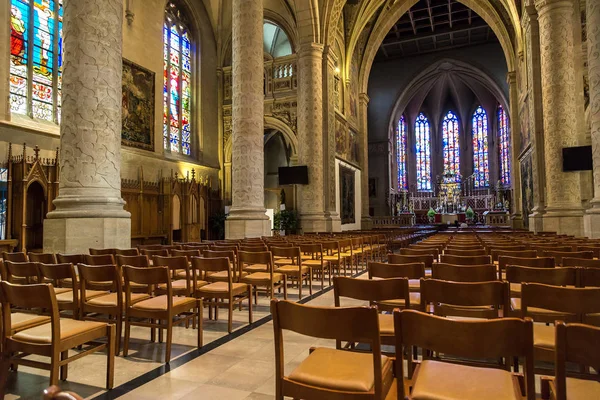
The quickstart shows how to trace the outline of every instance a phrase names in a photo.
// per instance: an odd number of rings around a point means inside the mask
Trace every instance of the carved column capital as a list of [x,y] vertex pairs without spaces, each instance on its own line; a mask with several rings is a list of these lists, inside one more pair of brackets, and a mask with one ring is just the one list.
[[359,101],[361,105],[369,106],[368,105],[370,101],[370,98],[367,93],[360,93],[359,96]]
[[517,82],[517,75],[516,71],[509,71],[507,74],[507,83],[510,85],[516,84]]
[[316,57],[320,58],[323,57],[324,47],[322,44],[312,42],[310,43],[304,43],[299,46],[297,50],[298,57]]
[[568,9],[573,12],[573,2],[570,0],[535,0],[535,7],[540,18],[545,14],[563,9]]

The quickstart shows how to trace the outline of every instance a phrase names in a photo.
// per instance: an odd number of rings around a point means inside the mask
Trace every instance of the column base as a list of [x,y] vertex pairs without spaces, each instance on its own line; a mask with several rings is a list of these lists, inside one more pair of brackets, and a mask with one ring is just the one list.
[[328,220],[327,216],[323,213],[311,213],[307,214],[299,214],[300,224],[303,233],[310,232],[310,233],[323,232],[329,232],[330,230],[328,226]]
[[44,252],[51,253],[82,254],[87,254],[90,248],[131,248],[131,220],[128,218],[53,218],[44,220],[43,246]]
[[555,232],[558,234],[564,234],[576,236],[582,236],[583,232],[583,210],[552,210],[546,209],[546,213],[542,216],[543,224],[543,231]]
[[536,210],[534,209],[532,214],[530,214],[528,218],[529,222],[529,230],[534,232],[536,233],[544,230],[543,227],[543,218],[544,212],[541,210]]
[[515,214],[511,216],[511,228],[514,229],[523,229],[524,225],[523,218],[521,214]]
[[587,210],[583,218],[584,230],[584,236],[591,238],[600,238],[600,208],[595,203],[593,207]]
[[342,230],[341,225],[341,219],[338,213],[336,212],[332,212],[330,213],[326,213],[327,229],[328,232],[341,232]]
[[264,214],[265,210],[260,211],[254,210],[232,210],[227,218],[225,222],[225,239],[238,239],[253,238],[265,236],[271,236],[271,228],[269,218]]
[[371,230],[373,227],[372,218],[369,216],[363,216],[361,219],[361,230]]

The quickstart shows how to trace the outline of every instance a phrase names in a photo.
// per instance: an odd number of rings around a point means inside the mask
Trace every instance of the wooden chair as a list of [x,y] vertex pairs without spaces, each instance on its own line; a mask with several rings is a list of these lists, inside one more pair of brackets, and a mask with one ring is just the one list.
[[431,269],[434,262],[434,255],[422,255],[418,256],[414,255],[408,255],[388,254],[388,263],[393,264],[404,264],[423,263],[426,269]]
[[28,262],[29,260],[26,253],[22,252],[2,252],[2,258],[4,261],[21,262]]
[[121,255],[124,256],[136,256],[140,254],[139,249],[135,248],[132,248],[128,249],[116,249],[115,254],[115,256]]
[[[159,333],[162,338],[162,330],[166,329],[167,335],[165,357],[165,363],[169,363],[171,358],[172,332],[174,325],[189,324],[190,320],[195,324],[198,320],[198,329],[197,344],[198,348],[202,347],[202,300],[190,297],[174,296],[171,284],[171,273],[167,267],[158,267],[140,268],[125,266],[123,268],[125,287],[125,330],[123,352],[125,358],[128,354],[131,325],[160,329]],[[131,282],[146,285],[166,285],[165,294],[153,296],[149,299],[136,302],[132,302]],[[147,321],[138,321],[139,318]]]
[[482,249],[464,250],[446,249],[443,253],[447,255],[464,256],[470,257],[475,256],[486,256],[487,254],[486,250]]
[[[218,320],[218,308],[224,306],[228,307],[229,312],[228,317],[228,332],[232,333],[232,324],[233,310],[236,304],[241,308],[243,300],[248,300],[249,324],[252,324],[253,319],[252,314],[252,287],[250,284],[238,283],[233,282],[232,270],[228,258],[208,258],[192,257],[192,271],[199,271],[201,276],[209,276],[216,273],[225,273],[227,276],[227,282],[220,281],[214,282],[200,287],[194,292],[195,297],[203,299],[204,306],[215,307],[215,320]],[[227,303],[219,300],[227,300]]]
[[594,246],[576,245],[574,249],[575,249],[576,252],[584,252],[591,251],[593,254],[593,258],[598,259],[600,259],[600,247],[598,246]]
[[589,369],[575,378],[567,377],[567,362],[576,363],[586,367],[593,366],[597,368],[600,364],[600,353],[598,345],[600,341],[600,328],[577,323],[569,324],[559,321],[556,325],[556,345],[555,368],[555,378],[547,380],[549,387],[544,391],[544,381],[542,377],[542,393],[547,392],[553,400],[580,400],[600,398],[600,382],[597,374],[590,374]]
[[39,272],[38,263],[32,262],[15,262],[6,260],[3,262],[5,270],[3,280],[16,284],[33,284],[42,283],[42,277]]
[[[275,337],[275,362],[276,400],[282,400],[286,397],[309,399],[385,399],[393,381],[392,361],[381,353],[380,331],[377,310],[371,307],[345,308],[318,308],[274,299],[271,304]],[[284,372],[284,351],[283,334],[284,330],[317,338],[366,343],[371,346],[371,353],[355,352],[340,349],[316,348],[287,377]]]
[[523,258],[537,258],[537,250],[519,250],[497,249],[492,249],[490,253],[492,257],[493,262],[499,261],[499,257],[503,256]]
[[304,265],[311,267],[313,273],[318,273],[321,279],[321,289],[325,289],[324,282],[324,276],[327,271],[330,287],[332,283],[332,272],[330,263],[324,259],[324,252],[322,244],[318,243],[307,243],[305,244],[299,244],[303,266]]
[[[121,346],[122,326],[122,322],[124,314],[124,306],[125,302],[122,284],[123,280],[120,268],[115,265],[95,266],[80,264],[78,269],[80,276],[81,320],[86,320],[114,322],[116,326],[116,356],[120,353]],[[98,281],[112,281],[112,291],[99,296],[90,297],[85,295],[88,292],[87,287]],[[150,298],[150,295],[146,293],[131,293],[131,300],[132,304]]]
[[258,252],[267,251],[268,249],[266,245],[261,243],[262,244],[256,245],[240,245],[239,249],[240,251],[253,252]]
[[28,257],[31,262],[34,262],[48,264],[56,264],[57,262],[55,254],[51,253],[29,253]]
[[600,259],[590,259],[576,258],[564,257],[562,260],[562,265],[565,267],[583,267],[596,268],[600,268]]
[[112,254],[101,254],[99,255],[86,255],[84,264],[90,265],[94,265],[98,266],[103,265],[116,265],[115,260],[115,256]]
[[[405,310],[394,313],[396,340],[396,370],[398,390],[397,399],[436,399],[453,400],[498,399],[520,399],[535,400],[535,391],[533,365],[533,329],[531,320],[507,318],[484,321],[456,321],[411,310]],[[471,359],[504,360],[500,364],[487,367],[463,365],[431,359],[424,350],[425,356],[412,375],[412,392],[410,392],[404,379],[403,353],[414,346],[455,357]],[[525,378],[510,373],[510,360],[517,355],[525,358]],[[409,371],[413,362],[411,356],[409,360]]]
[[89,251],[90,255],[116,255],[117,248],[97,249],[89,248]]
[[[170,251],[170,257],[186,257],[189,264],[191,264],[191,257],[200,257],[201,255],[200,250],[180,250],[174,249]],[[186,279],[186,274],[185,270],[180,270],[175,272],[174,279]]]
[[600,287],[600,268],[592,267],[585,267],[580,269],[580,287]]
[[[124,255],[116,254],[116,260],[117,266],[121,269],[125,265],[141,268],[148,268],[150,265],[150,261],[147,255]],[[131,289],[133,293],[150,293],[151,288],[147,285],[137,284],[139,283],[131,282]]]
[[469,244],[465,245],[453,244],[452,243],[445,246],[446,251],[447,250],[456,250],[460,251],[475,250],[479,250],[483,247],[482,246],[481,244]]
[[[410,293],[408,287],[408,279],[404,278],[396,278],[375,280],[371,280],[341,277],[334,277],[333,283],[334,289],[334,301],[335,307],[342,307],[340,298],[348,298],[356,300],[368,301],[372,305],[377,306],[380,311],[385,310],[391,310],[388,303],[393,302],[398,304],[392,308],[410,308],[411,304]],[[382,344],[390,345],[394,345],[394,326],[392,314],[379,314],[379,326]],[[337,342],[337,348],[341,348],[340,342]],[[382,307],[378,307],[381,303]]]
[[253,286],[256,305],[258,301],[257,292],[257,287],[265,287],[266,294],[273,299],[275,290],[283,287],[284,297],[287,301],[287,279],[285,274],[274,271],[273,261],[271,252],[244,252],[240,251],[238,254],[238,260],[239,264],[238,273],[241,275],[245,265],[261,264],[266,266],[266,272],[254,272],[242,277],[239,281]]
[[498,280],[496,269],[496,266],[491,264],[485,265],[476,265],[472,266],[458,265],[443,263],[438,263],[432,270],[432,278],[440,280],[460,282],[485,282]]
[[562,266],[563,258],[571,258],[590,259],[594,259],[594,253],[591,251],[577,252],[569,251],[571,252],[553,251],[544,251],[542,256],[549,257],[555,257],[555,262],[557,266]]
[[540,257],[544,256],[544,252],[548,251],[561,252],[572,252],[572,246],[562,246],[557,243],[556,244],[534,245],[530,246],[530,248],[535,250],[538,252],[538,256]]
[[[342,239],[338,241],[339,245],[340,256],[344,263],[344,275],[346,275],[346,267],[349,266],[350,272],[352,274],[352,267],[354,258],[353,255],[353,248],[351,239]],[[358,272],[358,266],[356,266],[356,272]]]
[[44,390],[43,397],[44,400],[83,400],[83,398],[74,392],[68,391],[63,391],[57,386],[54,385]]
[[520,257],[503,256],[499,256],[498,263],[499,273],[499,277],[502,277],[505,271],[507,266],[517,266],[537,268],[555,268],[555,259],[552,257],[526,258]]
[[[197,279],[193,282],[193,277],[191,273],[187,257],[183,256],[174,257],[174,256],[165,257],[161,256],[153,256],[153,266],[157,267],[161,266],[166,267],[171,271],[172,277],[171,286],[173,295],[178,296],[190,297],[197,288],[198,288],[209,283],[202,279]],[[157,286],[155,290],[157,294],[165,294],[167,288],[166,281]],[[180,277],[181,271],[185,274],[183,278]]]
[[445,254],[441,256],[441,262],[444,263],[458,265],[479,265],[492,264],[491,256],[486,255],[476,256],[465,256],[451,255]]
[[142,255],[146,255],[151,259],[155,256],[168,257],[170,252],[166,249],[161,249],[163,248],[159,249],[140,249],[140,251]]
[[431,255],[436,260],[438,259],[440,254],[438,250],[430,248],[431,249],[421,249],[407,248],[404,248],[400,249],[400,255],[418,256],[425,255]]
[[453,282],[434,279],[423,279],[421,283],[421,309],[426,310],[429,305],[433,305],[433,313],[440,316],[451,316],[473,318],[483,318],[492,319],[501,317],[500,310],[507,309],[509,302],[509,289],[507,283],[498,281],[480,282]]
[[211,272],[205,275],[205,280],[209,282],[228,282],[230,274],[234,282],[239,282],[239,277],[237,273],[236,256],[233,250],[225,251],[203,250],[203,258],[226,258],[229,260],[231,273],[224,271]]
[[57,255],[56,253],[57,262],[61,264],[67,263],[71,263],[75,266],[79,264],[85,264],[86,262],[86,255],[84,254],[64,254],[58,253]]
[[[14,364],[20,364],[30,367],[50,370],[50,385],[57,385],[59,377],[66,381],[68,373],[68,363],[94,352],[107,350],[106,388],[110,390],[113,386],[115,343],[115,327],[111,324],[60,318],[56,297],[50,284],[20,285],[14,285],[7,282],[0,282],[3,313],[3,342],[5,346],[0,368],[0,396],[4,396],[9,365]],[[11,306],[26,308],[42,308],[47,309],[50,315],[50,323],[23,330],[11,335]],[[51,358],[49,364],[22,357],[32,354]],[[85,344],[91,345],[69,358],[68,351]],[[107,337],[107,343],[91,343]]]
[[340,275],[341,270],[343,266],[344,271],[344,275],[346,275],[346,259],[341,257],[341,253],[338,241],[325,241],[321,243],[324,253],[323,260],[329,263],[331,271],[333,271],[333,269],[337,269],[337,274]]
[[[408,279],[409,283],[409,288],[411,300],[411,304],[418,305],[420,304],[420,296],[419,292],[420,286],[420,279],[425,278],[425,263],[394,264],[375,262],[370,262],[368,265],[368,275],[369,279],[379,279],[402,278]],[[394,302],[388,302],[390,307],[394,306]]]
[[288,281],[298,280],[299,295],[299,299],[302,299],[302,288],[305,282],[309,287],[309,294],[312,295],[312,267],[302,264],[301,251],[299,247],[282,248],[278,247],[272,247],[271,250],[273,257],[279,257],[279,261],[275,261],[276,265],[275,272],[285,274]]

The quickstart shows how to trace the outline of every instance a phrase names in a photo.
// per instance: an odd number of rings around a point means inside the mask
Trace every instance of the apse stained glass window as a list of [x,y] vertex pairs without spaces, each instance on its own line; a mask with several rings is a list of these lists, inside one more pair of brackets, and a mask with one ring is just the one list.
[[397,163],[398,185],[398,190],[408,190],[407,179],[407,171],[406,167],[407,163],[406,157],[407,153],[407,128],[406,121],[404,116],[402,116],[399,121],[397,129],[397,148],[396,159]]
[[448,111],[443,120],[442,127],[443,156],[444,166],[444,175],[452,175],[454,180],[458,182],[460,179],[460,159],[459,136],[459,129],[458,118],[452,111]]
[[416,120],[415,125],[416,149],[417,188],[417,190],[424,191],[430,191],[432,188],[431,173],[431,147],[430,124],[428,120],[423,113],[420,113]]
[[488,123],[486,111],[480,106],[475,111],[473,115],[472,140],[473,140],[474,180],[474,187],[479,188],[488,187],[490,182],[489,175],[488,133]]
[[506,186],[510,186],[510,136],[508,124],[508,117],[503,107],[499,105],[497,113],[498,123],[498,137],[499,149],[500,171],[500,180],[502,185]]
[[173,2],[168,2],[166,10],[166,15],[163,30],[164,62],[163,113],[163,127],[164,147],[166,151],[176,154],[191,155],[191,128],[190,124],[191,114],[191,79],[192,75],[191,62],[191,50],[192,46],[190,33],[185,25],[180,11]]
[[60,93],[62,76],[62,48],[63,0],[11,0],[11,15],[10,26],[11,32],[10,49],[11,53],[10,64],[10,108],[12,113],[26,115],[43,120],[59,122],[60,118]]

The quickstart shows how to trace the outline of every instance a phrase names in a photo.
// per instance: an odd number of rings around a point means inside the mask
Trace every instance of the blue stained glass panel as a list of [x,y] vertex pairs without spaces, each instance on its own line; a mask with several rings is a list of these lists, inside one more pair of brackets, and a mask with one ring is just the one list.
[[488,133],[488,124],[486,111],[480,106],[474,112],[472,121],[473,123],[472,133],[473,147],[473,154],[474,166],[473,170],[474,174],[474,184],[475,188],[480,188],[489,187],[490,182],[489,171]]
[[500,180],[502,185],[506,186],[510,186],[511,182],[510,169],[510,134],[508,122],[508,117],[502,105],[499,105],[497,114],[498,120],[498,135],[499,149],[500,171]]
[[442,125],[442,140],[443,150],[444,174],[454,175],[454,181],[459,182],[460,180],[460,155],[459,130],[458,117],[450,110],[444,117]]
[[420,113],[416,120],[415,125],[416,151],[417,183],[417,190],[422,191],[428,191],[432,190],[431,167],[431,147],[430,124],[428,120],[423,113]]
[[407,177],[407,158],[406,160],[407,152],[407,128],[406,121],[404,115],[400,118],[397,129],[397,142],[396,140],[397,151],[396,158],[397,166],[398,190],[408,190]]

